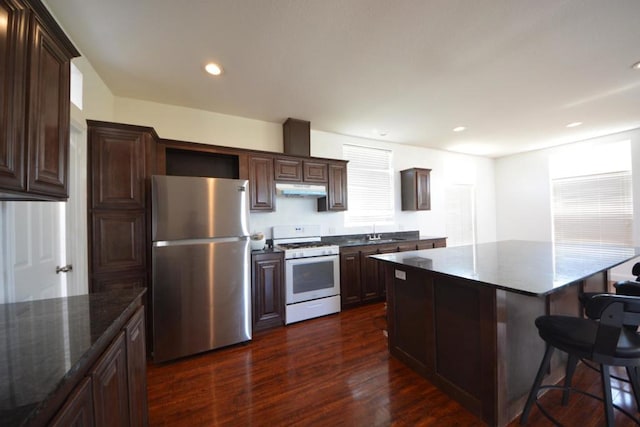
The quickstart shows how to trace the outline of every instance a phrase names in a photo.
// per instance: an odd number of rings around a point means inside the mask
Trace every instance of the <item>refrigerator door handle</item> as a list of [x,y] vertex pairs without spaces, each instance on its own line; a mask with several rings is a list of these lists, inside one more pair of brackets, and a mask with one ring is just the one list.
[[153,247],[177,246],[186,245],[200,244],[215,243],[222,243],[244,241],[248,240],[250,236],[242,236],[238,237],[216,238],[194,239],[188,239],[168,241],[153,241]]

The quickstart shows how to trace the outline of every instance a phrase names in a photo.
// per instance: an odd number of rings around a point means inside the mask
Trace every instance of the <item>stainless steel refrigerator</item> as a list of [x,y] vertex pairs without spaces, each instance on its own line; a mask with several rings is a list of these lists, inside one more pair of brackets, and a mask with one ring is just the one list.
[[152,248],[153,281],[152,285],[153,339],[153,359],[158,363],[249,340],[251,336],[250,254],[248,216],[248,181],[227,179],[174,176],[152,176]]

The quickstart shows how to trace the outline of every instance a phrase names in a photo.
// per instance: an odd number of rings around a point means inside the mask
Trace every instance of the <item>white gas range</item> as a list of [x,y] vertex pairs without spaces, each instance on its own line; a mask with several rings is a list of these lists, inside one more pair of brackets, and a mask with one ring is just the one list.
[[339,247],[321,242],[321,227],[317,225],[294,225],[290,226],[274,226],[272,232],[274,247],[284,250],[285,260],[285,279],[286,311],[285,324],[287,324],[338,312],[340,312]]

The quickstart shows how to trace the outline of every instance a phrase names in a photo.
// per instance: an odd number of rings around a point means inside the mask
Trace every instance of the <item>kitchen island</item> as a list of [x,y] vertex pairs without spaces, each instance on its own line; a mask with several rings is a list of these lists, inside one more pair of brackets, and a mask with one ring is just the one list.
[[[424,376],[490,425],[505,426],[520,413],[544,351],[544,343],[538,336],[534,323],[535,318],[544,314],[581,315],[578,297],[580,291],[608,291],[608,270],[640,255],[640,248],[615,246],[555,245],[549,242],[503,241],[473,245],[377,255],[371,257],[382,263],[387,294],[387,316],[390,353]],[[551,381],[561,380],[563,374],[563,362],[557,354],[552,364]]]
[[0,426],[45,425],[147,425],[147,420],[144,309],[142,302],[145,289],[131,289],[101,293],[0,305]]

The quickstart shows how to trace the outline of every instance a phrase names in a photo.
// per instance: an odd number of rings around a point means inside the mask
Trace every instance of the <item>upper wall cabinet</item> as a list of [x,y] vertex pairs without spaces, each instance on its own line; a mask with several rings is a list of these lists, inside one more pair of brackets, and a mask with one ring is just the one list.
[[401,176],[401,210],[430,210],[430,169],[412,168],[400,172]]
[[327,196],[322,198],[319,198],[317,202],[317,211],[343,211],[347,210],[347,162],[345,161],[333,160],[328,165],[328,173]]
[[0,0],[0,53],[0,122],[0,200],[65,200],[68,196],[68,187],[70,60],[79,54],[39,0]]
[[255,154],[251,154],[248,159],[249,169],[250,211],[256,211],[271,212],[275,210],[274,162],[273,157],[269,155]]

